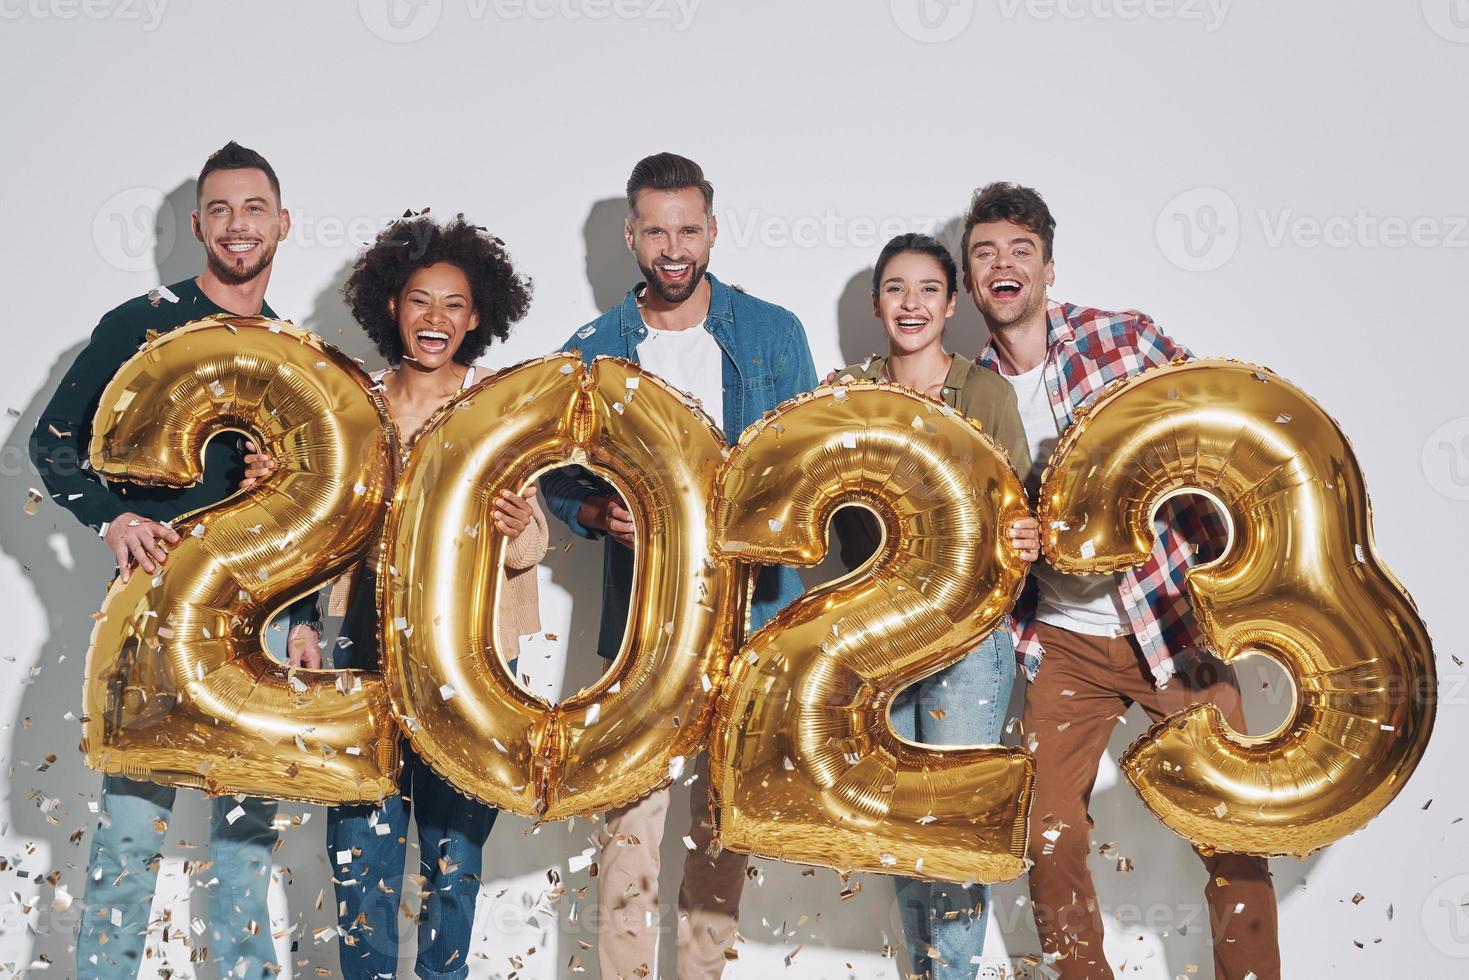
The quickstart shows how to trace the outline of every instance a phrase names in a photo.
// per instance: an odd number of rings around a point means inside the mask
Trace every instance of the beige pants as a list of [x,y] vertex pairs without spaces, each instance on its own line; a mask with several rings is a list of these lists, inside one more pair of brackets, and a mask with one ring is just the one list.
[[[598,936],[602,980],[642,980],[656,976],[657,939],[664,931],[659,912],[658,887],[660,856],[670,793],[665,787],[625,807],[607,812],[598,871]],[[676,932],[678,980],[717,980],[725,967],[724,949],[733,943],[747,856],[724,850],[716,859],[707,856],[713,828],[709,817],[707,756],[700,757],[690,797],[692,850],[686,850]]]

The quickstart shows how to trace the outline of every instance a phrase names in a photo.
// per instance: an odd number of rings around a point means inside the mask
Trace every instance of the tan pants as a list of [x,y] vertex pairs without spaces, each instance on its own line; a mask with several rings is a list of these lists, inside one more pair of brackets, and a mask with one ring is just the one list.
[[[1037,679],[1027,687],[1023,729],[1035,741],[1036,777],[1030,823],[1028,856],[1035,862],[1029,873],[1034,916],[1044,952],[1061,957],[1053,965],[1063,980],[1109,980],[1114,976],[1102,952],[1103,925],[1087,863],[1092,823],[1088,807],[1100,760],[1119,717],[1135,702],[1156,722],[1195,703],[1216,703],[1234,729],[1246,730],[1234,669],[1211,657],[1158,690],[1143,668],[1134,639],[1089,636],[1041,624],[1037,627],[1045,655]],[[1280,972],[1276,902],[1266,860],[1245,855],[1221,853],[1201,858],[1210,877],[1204,895],[1210,912],[1216,980],[1242,980],[1252,974],[1260,980],[1278,980]],[[1055,827],[1061,830],[1054,843],[1042,835]]]
[[[659,912],[658,885],[661,846],[671,791],[665,788],[606,815],[598,872],[598,941],[602,980],[641,980],[655,976],[658,936],[664,932]],[[716,859],[707,854],[713,831],[708,809],[707,756],[701,756],[691,791],[691,836],[695,849],[686,851],[676,930],[678,980],[717,980],[727,963],[723,950],[733,944],[747,856],[724,850]]]

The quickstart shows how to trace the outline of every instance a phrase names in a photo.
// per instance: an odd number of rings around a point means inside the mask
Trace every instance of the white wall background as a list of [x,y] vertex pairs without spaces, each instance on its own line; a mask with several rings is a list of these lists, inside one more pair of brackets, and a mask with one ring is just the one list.
[[[1056,296],[1097,306],[1143,308],[1197,352],[1264,362],[1313,393],[1353,438],[1373,490],[1379,550],[1414,595],[1438,641],[1444,694],[1434,745],[1402,797],[1367,829],[1307,862],[1275,861],[1287,977],[1462,977],[1469,961],[1469,798],[1457,752],[1466,734],[1461,553],[1469,546],[1469,402],[1463,381],[1469,240],[1462,99],[1469,79],[1469,4],[1461,0],[1266,3],[1262,0],[827,0],[378,0],[233,4],[130,0],[0,0],[0,201],[6,356],[0,358],[0,597],[8,642],[0,650],[0,747],[9,777],[0,787],[0,965],[68,976],[77,906],[43,879],[54,870],[70,896],[81,895],[92,799],[99,780],[80,763],[74,721],[90,621],[107,579],[105,550],[53,503],[27,517],[25,437],[59,376],[102,313],[132,295],[197,272],[201,256],[186,230],[196,172],[206,153],[232,137],[266,153],[279,171],[297,226],[279,254],[270,297],[276,309],[364,356],[368,352],[335,293],[360,243],[406,207],[465,212],[503,237],[537,286],[533,312],[489,361],[499,366],[550,350],[627,289],[635,272],[620,243],[620,189],[634,160],[670,148],[701,160],[715,184],[722,229],[712,269],[800,313],[820,369],[869,352],[880,334],[867,309],[865,276],[882,241],[897,231],[935,229],[959,216],[973,187],[1003,177],[1041,188],[1059,219]],[[1131,874],[1096,864],[1114,963],[1147,980],[1210,972],[1199,865],[1144,809],[1108,760],[1095,798],[1098,837],[1134,860]],[[743,905],[746,948],[727,976],[896,977],[889,889],[879,876],[844,903],[836,876],[765,862]],[[596,975],[585,908],[543,904],[551,867],[574,889],[592,883],[564,861],[585,846],[586,820],[527,836],[526,822],[503,816],[488,847],[491,872],[471,960],[477,977],[505,976],[521,954],[523,977],[570,978],[575,955]],[[287,834],[274,899],[293,977],[336,965],[334,949],[311,938],[333,918],[320,810],[288,807],[312,818]],[[594,555],[581,543],[543,569],[546,626],[570,643],[571,685],[587,680],[596,610]],[[179,804],[161,901],[204,909],[178,869],[207,839],[197,796]],[[1037,949],[1022,886],[1000,888],[990,949],[996,965]],[[681,829],[670,824],[663,893],[676,893]],[[970,311],[950,333],[958,349],[977,350],[981,329]],[[175,976],[196,975],[182,946],[164,949]],[[1142,727],[1131,716],[1113,741],[1113,758]],[[564,641],[538,672],[554,688]]]

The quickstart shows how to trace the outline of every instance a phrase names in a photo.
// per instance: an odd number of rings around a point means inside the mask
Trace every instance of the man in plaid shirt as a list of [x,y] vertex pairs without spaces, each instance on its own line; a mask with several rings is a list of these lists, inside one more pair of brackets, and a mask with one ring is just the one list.
[[[1186,497],[1160,509],[1155,550],[1142,566],[1116,575],[1066,576],[1038,562],[1014,613],[1016,648],[1029,680],[1023,722],[1037,766],[1029,834],[1030,884],[1037,929],[1050,965],[1066,980],[1113,977],[1102,949],[1103,925],[1087,863],[1090,845],[1088,805],[1099,763],[1116,722],[1136,702],[1156,722],[1195,703],[1215,703],[1236,730],[1247,730],[1233,669],[1205,650],[1183,586],[1188,567],[1217,555],[1225,540],[1225,525],[1207,504]],[[1031,189],[998,182],[977,191],[966,216],[962,246],[965,285],[986,322],[991,338],[976,362],[999,373],[1014,385],[1034,465],[1025,480],[1033,498],[1058,437],[1072,424],[1076,410],[1100,395],[1106,384],[1191,355],[1140,312],[1112,313],[1048,301],[1047,288],[1054,283],[1053,241],[1055,222],[1041,196]],[[1210,877],[1204,891],[1211,915],[1216,975],[1219,980],[1276,980],[1280,975],[1275,898],[1266,861],[1245,854],[1200,855]]]

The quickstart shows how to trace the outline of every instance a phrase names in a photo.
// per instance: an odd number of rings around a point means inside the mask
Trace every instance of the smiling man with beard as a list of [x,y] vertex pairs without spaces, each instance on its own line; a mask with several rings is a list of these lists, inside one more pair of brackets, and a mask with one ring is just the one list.
[[[40,417],[31,439],[31,455],[52,497],[105,540],[125,581],[136,566],[151,576],[179,539],[167,522],[232,495],[241,462],[235,439],[212,439],[206,447],[203,480],[184,490],[101,482],[85,465],[92,423],[102,391],[121,365],[152,337],[213,314],[276,316],[264,300],[274,255],[291,226],[275,172],[261,155],[231,141],[209,158],[198,177],[198,209],[192,216],[193,229],[207,256],[202,274],[135,297],[104,315]],[[142,960],[161,849],[176,795],[174,788],[112,775],[104,777],[100,805],[102,819],[92,841],[84,912],[77,944],[77,980],[135,976]],[[222,796],[212,802],[210,850],[217,882],[210,888],[211,952],[225,974],[249,980],[277,975],[267,904],[276,801]],[[314,622],[314,602],[309,598],[291,606],[291,662],[319,656],[319,623]]]
[[[640,160],[628,181],[625,239],[644,276],[620,304],[576,332],[562,350],[579,350],[587,364],[600,354],[629,358],[695,399],[733,445],[744,429],[778,404],[816,386],[816,376],[804,329],[795,314],[725,285],[706,271],[718,229],[712,210],[713,189],[696,162],[669,152]],[[669,798],[666,788],[608,813],[599,862],[599,953],[604,980],[650,976],[657,968],[659,855]],[[733,941],[746,861],[745,855],[725,851],[712,858],[707,852],[712,837],[707,800],[707,760],[701,756],[691,798],[693,846],[686,855],[677,929],[677,976],[682,980],[718,978],[726,962],[723,951]],[[579,536],[605,538],[602,618],[597,653],[609,661],[619,654],[628,617],[636,541],[632,517],[609,484],[588,472],[562,470],[541,478],[547,506]],[[802,592],[800,579],[792,568],[768,567],[760,573],[750,607],[750,630],[757,629]]]

